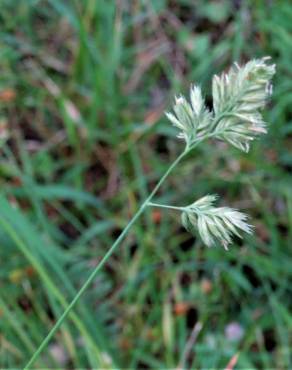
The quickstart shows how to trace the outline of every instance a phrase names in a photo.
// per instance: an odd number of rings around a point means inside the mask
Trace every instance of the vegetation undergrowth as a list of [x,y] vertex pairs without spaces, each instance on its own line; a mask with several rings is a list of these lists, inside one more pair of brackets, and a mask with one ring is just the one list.
[[178,206],[192,203],[206,194],[219,194],[221,202],[250,214],[249,222],[254,225],[254,235],[233,239],[234,244],[227,253],[221,248],[205,248],[197,232],[194,237],[179,225],[179,212],[147,207],[119,250],[99,273],[35,364],[37,368],[123,367],[138,368],[211,367],[220,369],[236,358],[238,368],[289,368],[291,356],[291,235],[292,225],[291,168],[290,39],[292,14],[288,4],[223,1],[213,2],[169,2],[157,1],[116,4],[108,1],[87,1],[78,2],[29,0],[13,1],[1,2],[0,122],[2,143],[0,215],[1,259],[0,320],[0,366],[6,368],[21,367],[32,355],[81,287],[86,276],[102,258],[169,165],[178,157],[181,145],[173,140],[178,131],[167,122],[163,113],[169,107],[174,95],[189,88],[189,82],[200,83],[205,94],[208,111],[212,107],[209,83],[214,73],[219,73],[237,59],[242,66],[249,59],[270,55],[277,68],[273,100],[264,114],[269,134],[253,144],[249,154],[243,154],[220,141],[209,141],[192,150],[156,195],[155,203]]

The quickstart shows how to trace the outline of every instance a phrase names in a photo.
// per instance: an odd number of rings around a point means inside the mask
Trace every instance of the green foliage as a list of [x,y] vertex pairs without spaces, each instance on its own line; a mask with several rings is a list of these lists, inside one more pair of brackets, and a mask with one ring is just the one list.
[[[97,368],[102,367],[147,368],[185,368],[224,368],[233,356],[239,352],[236,368],[291,368],[291,280],[292,197],[291,190],[291,131],[292,98],[290,76],[292,52],[291,44],[292,12],[289,2],[219,1],[146,1],[128,2],[100,1],[2,0],[0,8],[0,110],[2,152],[0,164],[1,177],[0,276],[0,368],[22,368],[63,311],[62,297],[68,303],[115,239],[142,200],[182,148],[172,138],[177,134],[163,115],[175,94],[187,91],[190,82],[200,82],[208,110],[212,108],[210,80],[237,59],[243,65],[248,60],[269,54],[277,65],[273,98],[262,117],[268,124],[269,135],[254,143],[248,154],[243,154],[222,142],[212,142],[201,146],[187,157],[156,200],[165,203],[190,204],[204,194],[218,193],[225,203],[248,211],[255,227],[254,236],[235,241],[235,245],[227,253],[220,248],[203,248],[200,238],[193,238],[178,225],[177,214],[149,209],[123,244],[118,257],[114,257],[79,302],[75,315],[65,322],[35,366],[39,368]],[[240,337],[228,336],[231,322],[239,324],[243,333]],[[48,276],[53,286],[43,279]]]

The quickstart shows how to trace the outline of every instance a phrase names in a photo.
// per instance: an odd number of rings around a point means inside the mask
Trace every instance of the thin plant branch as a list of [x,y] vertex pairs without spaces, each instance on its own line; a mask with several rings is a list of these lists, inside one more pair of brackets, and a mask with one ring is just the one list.
[[180,211],[180,212],[184,210],[184,207],[180,207],[168,205],[155,203],[151,202],[150,201],[147,205],[147,206],[161,208],[169,209],[174,210]]

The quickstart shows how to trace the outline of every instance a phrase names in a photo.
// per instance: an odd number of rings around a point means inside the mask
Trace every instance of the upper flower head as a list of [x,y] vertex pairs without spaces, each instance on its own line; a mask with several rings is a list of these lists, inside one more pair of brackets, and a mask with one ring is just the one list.
[[224,73],[219,77],[215,75],[213,79],[212,91],[213,95],[214,118],[212,124],[212,129],[215,137],[225,140],[236,147],[247,152],[249,149],[249,143],[258,135],[266,132],[266,126],[260,112],[265,105],[272,92],[271,80],[275,72],[275,65],[266,64],[270,57],[252,60],[241,67],[236,63],[226,74]]
[[190,93],[190,104],[182,95],[175,99],[175,103],[173,107],[174,113],[166,113],[167,116],[174,125],[181,130],[179,136],[185,139],[187,146],[189,146],[198,139],[209,137],[215,137],[228,142],[234,146],[246,152],[249,150],[249,143],[258,135],[266,132],[266,126],[260,112],[265,105],[272,92],[271,80],[275,72],[275,64],[270,65],[266,62],[271,58],[263,57],[265,58],[252,60],[241,67],[236,63],[227,73],[224,73],[220,76],[214,76],[212,85],[213,105],[213,111],[211,112],[207,109],[202,95],[201,89],[197,86],[192,86]]

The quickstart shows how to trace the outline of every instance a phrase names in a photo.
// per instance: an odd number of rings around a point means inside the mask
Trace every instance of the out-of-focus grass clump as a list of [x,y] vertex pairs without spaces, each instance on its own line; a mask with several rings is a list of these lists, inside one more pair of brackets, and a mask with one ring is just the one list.
[[1,142],[0,177],[1,184],[0,207],[0,366],[4,368],[21,367],[32,354],[92,269],[104,254],[168,164],[182,149],[174,138],[176,132],[164,116],[175,93],[185,93],[191,82],[199,82],[207,89],[213,74],[219,72],[236,60],[242,61],[270,54],[277,66],[273,99],[264,119],[270,123],[268,136],[254,144],[249,154],[243,155],[222,143],[204,145],[192,153],[164,187],[162,201],[186,204],[208,192],[220,194],[225,203],[249,212],[255,227],[255,235],[237,243],[227,253],[220,248],[207,248],[177,225],[177,215],[157,210],[150,211],[136,225],[117,255],[112,258],[38,361],[35,367],[100,368],[119,366],[125,368],[224,368],[239,353],[236,367],[241,368],[289,368],[291,364],[292,326],[291,299],[292,227],[292,92],[291,73],[292,47],[292,9],[289,2],[266,1],[128,1],[2,0],[0,10],[0,138]]

